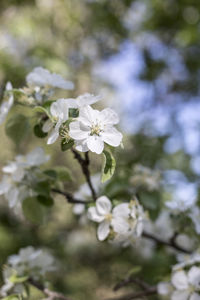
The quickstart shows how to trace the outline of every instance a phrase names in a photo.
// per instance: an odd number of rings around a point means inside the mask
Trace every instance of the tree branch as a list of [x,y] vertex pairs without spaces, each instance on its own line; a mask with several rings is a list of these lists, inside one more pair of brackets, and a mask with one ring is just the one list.
[[55,189],[55,188],[51,190],[52,192],[57,193],[62,195],[66,198],[69,203],[78,204],[84,204],[91,203],[94,201],[86,201],[79,199],[74,198],[74,196],[70,193],[62,191],[58,189]]
[[153,295],[157,293],[157,291],[156,287],[151,287],[147,290],[136,292],[130,293],[122,296],[110,298],[105,300],[127,300],[138,299],[142,297],[147,296]]
[[73,153],[75,158],[79,163],[82,169],[82,170],[87,182],[90,189],[93,200],[96,201],[97,197],[96,192],[91,181],[91,177],[89,167],[90,162],[89,157],[89,155],[87,151],[85,154],[85,159],[83,158],[82,157],[75,149],[71,149],[71,150]]
[[168,246],[175,249],[176,250],[180,251],[187,254],[191,254],[192,252],[188,250],[183,248],[176,243],[174,238],[170,239],[172,240],[166,241],[161,239],[149,233],[145,232],[143,232],[142,236],[145,238],[150,239],[154,241],[158,244]]
[[71,300],[71,299],[67,297],[62,294],[57,292],[51,291],[43,286],[41,283],[37,282],[30,278],[28,281],[30,284],[42,292],[42,293],[48,297],[48,300],[60,299],[61,300]]

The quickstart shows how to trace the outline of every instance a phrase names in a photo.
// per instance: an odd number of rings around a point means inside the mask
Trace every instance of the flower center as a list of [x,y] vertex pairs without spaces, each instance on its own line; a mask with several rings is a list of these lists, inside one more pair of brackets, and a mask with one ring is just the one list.
[[109,221],[109,223],[112,219],[112,214],[110,213],[105,216],[105,220]]
[[102,131],[101,126],[97,123],[98,124],[93,124],[91,127],[91,131],[90,135],[92,136],[93,135],[98,135],[99,136]]
[[65,139],[67,143],[71,138],[69,135],[69,129],[65,126],[63,125],[60,129],[60,136],[64,139]]

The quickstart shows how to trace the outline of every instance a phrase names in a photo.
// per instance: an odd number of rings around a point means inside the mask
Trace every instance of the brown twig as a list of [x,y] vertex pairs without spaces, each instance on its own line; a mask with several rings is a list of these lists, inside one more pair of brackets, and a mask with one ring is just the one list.
[[35,281],[31,278],[27,281],[30,283],[30,284],[39,290],[45,295],[48,297],[48,300],[60,299],[61,300],[71,300],[71,299],[67,297],[60,293],[52,291],[46,288],[40,283]]
[[62,195],[66,198],[69,203],[78,204],[87,204],[92,202],[94,201],[86,201],[79,199],[74,198],[74,196],[70,193],[62,191],[58,189],[55,189],[55,188],[51,190],[52,192],[57,193]]
[[154,241],[158,244],[168,246],[172,248],[174,248],[174,249],[187,254],[191,254],[191,251],[188,250],[180,246],[176,243],[174,238],[173,238],[168,241],[163,240],[149,233],[146,232],[142,232],[144,233],[142,234],[144,238],[150,239]]
[[128,276],[117,284],[115,286],[113,289],[115,291],[116,291],[123,287],[127,286],[127,285],[132,283],[137,285],[141,288],[145,290],[148,290],[150,287],[151,286],[142,280],[138,278],[133,278],[133,276]]
[[91,177],[89,167],[90,162],[89,157],[89,155],[87,151],[85,154],[85,159],[83,158],[82,157],[76,150],[72,148],[71,150],[73,153],[75,158],[79,163],[82,169],[83,173],[85,177],[91,192],[93,200],[96,201],[97,197],[95,190],[91,181]]
[[122,296],[110,298],[105,300],[129,300],[141,298],[141,297],[153,295],[157,293],[157,291],[156,287],[151,287],[147,290],[136,292],[130,293]]

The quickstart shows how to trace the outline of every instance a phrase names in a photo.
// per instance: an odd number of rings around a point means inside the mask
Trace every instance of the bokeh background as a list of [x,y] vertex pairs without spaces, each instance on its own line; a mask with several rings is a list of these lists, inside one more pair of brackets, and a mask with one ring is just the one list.
[[[187,178],[183,192],[191,196],[187,188],[187,180],[195,182],[195,194],[199,194],[200,156],[200,100],[199,96],[200,62],[200,3],[195,0],[134,0],[0,0],[0,95],[2,95],[6,82],[10,80],[15,88],[25,86],[25,75],[37,66],[42,66],[54,72],[62,74],[64,78],[72,80],[75,84],[75,90],[68,92],[58,92],[57,97],[76,97],[82,93],[88,92],[102,95],[104,100],[98,107],[109,106],[117,110],[121,117],[120,127],[124,134],[124,150],[117,150],[115,154],[118,166],[116,174],[105,190],[109,196],[123,201],[131,198],[130,179],[133,166],[137,163],[162,170],[177,170]],[[59,270],[49,278],[54,288],[75,299],[102,299],[121,294],[123,290],[116,293],[112,292],[112,288],[117,281],[127,275],[132,268],[142,265],[141,276],[153,284],[167,274],[174,259],[173,253],[167,255],[162,247],[156,247],[151,255],[139,256],[137,248],[118,248],[111,245],[97,242],[94,228],[88,224],[83,224],[72,213],[72,207],[61,197],[57,197],[54,209],[49,212],[46,224],[35,225],[14,215],[8,208],[2,197],[0,207],[0,262],[1,266],[5,263],[7,256],[17,252],[19,248],[30,245],[49,248],[58,261]],[[17,146],[5,135],[4,126],[0,130],[0,167],[20,152],[24,154],[37,145],[44,146],[46,152],[53,156],[49,166],[66,164],[70,169],[72,174],[72,181],[66,183],[66,190],[75,191],[84,179],[77,164],[68,152],[60,153],[59,145],[47,146],[45,140],[40,140],[32,135],[32,125],[31,121],[22,142]],[[152,218],[156,219],[167,195],[161,190],[154,192],[143,192],[141,198],[146,209],[148,209]],[[92,174],[100,170],[101,159],[92,154]],[[18,106],[17,111],[29,116],[30,112]],[[33,300],[41,297],[34,289]],[[184,180],[179,176],[177,180]],[[156,295],[151,299],[158,299]]]

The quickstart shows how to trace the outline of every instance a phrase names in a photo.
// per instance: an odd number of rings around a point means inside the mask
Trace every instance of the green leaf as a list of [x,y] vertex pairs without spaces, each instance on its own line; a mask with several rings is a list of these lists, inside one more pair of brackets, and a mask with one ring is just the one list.
[[54,205],[54,201],[50,196],[48,197],[42,195],[38,195],[37,198],[37,199],[39,202],[41,204],[45,206],[50,207]]
[[49,170],[45,170],[43,173],[49,177],[51,178],[49,179],[54,179],[54,181],[57,177],[57,174],[55,170],[51,169],[47,169]]
[[40,204],[37,199],[37,197],[30,197],[28,198],[27,198],[23,201],[22,206],[23,212],[26,218],[30,221],[35,224],[44,224],[46,218],[47,210],[44,205]]
[[133,267],[130,271],[129,269],[128,276],[128,277],[136,274],[140,272],[141,272],[142,268],[141,266],[137,266]]
[[104,160],[102,170],[101,182],[103,183],[108,180],[113,176],[115,170],[116,164],[115,160],[111,152],[106,150],[103,151],[103,156]]
[[13,274],[9,279],[9,281],[11,281],[13,283],[22,283],[28,280],[29,277],[27,276],[18,277],[17,274],[17,273]]
[[66,140],[62,140],[61,145],[61,149],[63,152],[69,150],[74,144],[74,140],[70,139],[67,143]]
[[22,297],[21,296],[17,294],[12,294],[14,295],[10,295],[4,298],[1,299],[3,300],[22,300]]
[[38,123],[40,124],[36,124],[34,127],[34,132],[35,136],[39,137],[40,138],[44,138],[49,134],[44,132],[43,132],[42,128],[42,124]]
[[34,190],[40,195],[46,196],[48,197],[50,193],[50,185],[48,180],[44,180],[46,181],[41,181],[36,183],[34,187]]
[[58,180],[63,181],[72,181],[72,178],[71,171],[67,168],[63,166],[58,166],[53,169],[56,171]]
[[17,144],[19,144],[27,135],[30,129],[30,126],[28,118],[21,114],[17,114],[13,116],[6,122],[5,129],[7,135]]
[[52,118],[50,111],[50,108],[51,104],[55,101],[48,101],[46,102],[45,102],[43,106],[36,106],[34,107],[34,111],[40,113],[45,113],[51,120]]

